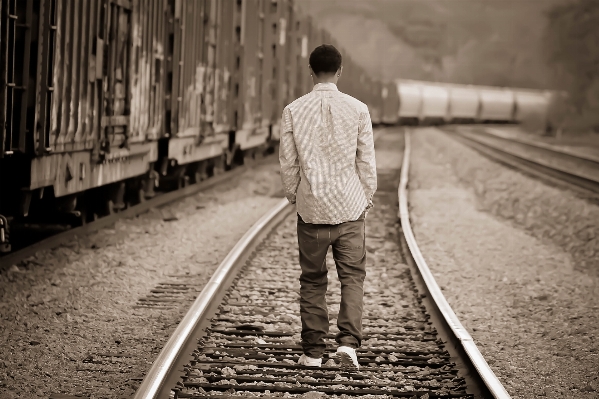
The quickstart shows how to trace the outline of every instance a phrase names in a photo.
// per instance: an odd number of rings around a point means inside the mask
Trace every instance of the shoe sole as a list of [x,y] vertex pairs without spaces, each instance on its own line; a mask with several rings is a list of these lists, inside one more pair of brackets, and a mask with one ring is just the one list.
[[300,363],[297,364],[300,365],[313,368],[319,368],[322,366],[320,365],[311,365]]
[[337,352],[336,356],[337,358],[337,364],[339,364],[340,368],[349,369],[359,370],[359,366],[356,366],[353,361],[349,354],[348,354],[344,352]]

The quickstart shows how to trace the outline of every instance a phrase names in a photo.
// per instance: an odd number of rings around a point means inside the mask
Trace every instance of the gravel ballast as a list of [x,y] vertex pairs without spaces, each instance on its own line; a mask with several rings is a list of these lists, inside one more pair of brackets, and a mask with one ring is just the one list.
[[513,398],[599,398],[599,342],[596,337],[599,326],[597,251],[599,207],[578,198],[570,192],[552,187],[491,161],[435,129],[414,129],[409,191],[412,223],[418,243],[428,264],[455,312],[477,343],[482,353]]
[[86,398],[106,398],[131,397],[164,344],[214,270],[247,229],[280,199],[271,196],[281,190],[278,164],[274,158],[272,163],[256,167],[212,189],[163,208],[153,210],[136,218],[119,221],[111,228],[80,238],[53,250],[40,251],[28,260],[0,273],[0,398],[47,398],[54,394],[80,395]]
[[[584,199],[572,191],[547,185],[532,179],[513,178],[521,175],[508,168],[498,168],[496,163],[492,162],[481,164],[474,162],[454,162],[458,159],[454,157],[452,164],[455,174],[461,181],[475,189],[479,206],[483,209],[512,223],[526,230],[532,235],[545,241],[555,244],[572,255],[577,269],[584,270],[599,276],[599,208],[597,199]],[[510,137],[511,128],[496,129]],[[587,148],[587,156],[597,157],[597,153]],[[583,165],[580,170],[589,173],[588,165]],[[582,153],[583,150],[571,150]]]

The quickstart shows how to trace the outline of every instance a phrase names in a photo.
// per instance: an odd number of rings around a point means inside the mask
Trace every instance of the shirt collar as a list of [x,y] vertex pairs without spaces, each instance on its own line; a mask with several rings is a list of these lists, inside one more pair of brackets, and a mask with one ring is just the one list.
[[312,90],[313,91],[338,91],[336,84],[329,82],[325,83],[319,83],[315,84]]

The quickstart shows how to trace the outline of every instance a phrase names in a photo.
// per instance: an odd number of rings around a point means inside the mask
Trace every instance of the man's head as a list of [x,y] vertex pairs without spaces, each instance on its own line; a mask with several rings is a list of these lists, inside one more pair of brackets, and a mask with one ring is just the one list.
[[323,81],[330,81],[335,83],[341,74],[342,66],[342,57],[339,51],[334,46],[326,44],[324,44],[315,48],[310,55],[309,62],[310,69],[313,77],[314,83],[319,83]]

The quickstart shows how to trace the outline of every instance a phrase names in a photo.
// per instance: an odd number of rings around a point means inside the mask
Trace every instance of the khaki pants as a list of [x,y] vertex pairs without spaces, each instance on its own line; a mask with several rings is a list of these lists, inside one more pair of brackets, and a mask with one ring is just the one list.
[[336,337],[337,344],[356,348],[360,346],[362,338],[363,286],[366,273],[365,226],[364,214],[357,220],[334,225],[316,224],[305,223],[298,214],[297,228],[301,270],[300,283],[300,310],[302,325],[302,345],[304,353],[311,358],[321,358],[326,346],[323,340],[329,331],[329,322],[327,306],[325,297],[328,283],[326,262],[325,258],[329,247],[331,245],[339,279],[341,284],[341,302],[337,323],[339,331]]

